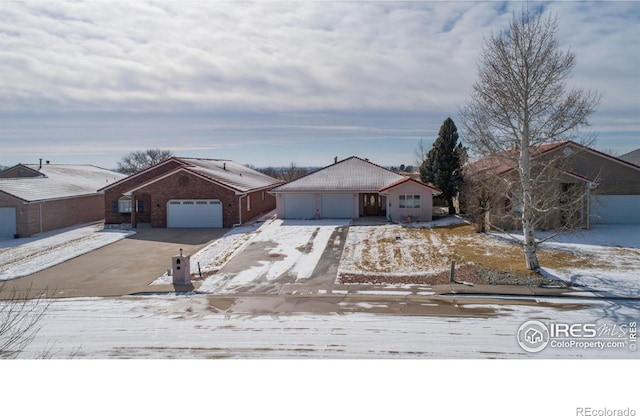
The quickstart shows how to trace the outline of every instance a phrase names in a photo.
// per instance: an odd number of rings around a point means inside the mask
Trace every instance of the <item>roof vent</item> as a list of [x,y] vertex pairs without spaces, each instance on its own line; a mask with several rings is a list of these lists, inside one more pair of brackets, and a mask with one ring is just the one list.
[[334,163],[335,165],[338,161],[338,156],[335,156],[334,159]]
[[227,170],[226,167],[226,163],[227,162],[223,163],[223,170],[227,171],[225,170]]

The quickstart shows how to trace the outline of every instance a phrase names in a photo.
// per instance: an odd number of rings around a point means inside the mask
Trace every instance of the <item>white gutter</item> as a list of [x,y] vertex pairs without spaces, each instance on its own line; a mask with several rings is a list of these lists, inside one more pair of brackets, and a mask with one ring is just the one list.
[[244,194],[239,195],[239,223],[233,224],[232,227],[233,228],[237,227],[243,224],[242,221],[242,197],[246,196],[247,195],[246,193]]

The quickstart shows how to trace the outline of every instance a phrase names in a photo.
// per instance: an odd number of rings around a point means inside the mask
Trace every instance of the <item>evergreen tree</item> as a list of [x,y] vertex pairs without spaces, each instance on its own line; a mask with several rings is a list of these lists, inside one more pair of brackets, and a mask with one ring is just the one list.
[[442,195],[447,202],[449,209],[449,214],[455,214],[455,208],[453,203],[453,199],[458,193],[462,186],[463,178],[461,172],[461,168],[465,161],[466,157],[466,148],[457,142],[459,138],[455,124],[449,116],[444,122],[441,127],[437,138],[420,167],[421,180],[426,183],[430,183],[438,187],[443,191]]

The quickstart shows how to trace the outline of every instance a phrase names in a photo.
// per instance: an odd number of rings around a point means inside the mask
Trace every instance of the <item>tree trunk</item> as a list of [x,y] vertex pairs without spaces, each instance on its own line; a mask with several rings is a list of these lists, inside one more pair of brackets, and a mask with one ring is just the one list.
[[522,224],[524,240],[524,252],[527,269],[532,270],[536,270],[540,267],[536,252],[535,231],[535,225],[533,212],[534,206],[533,188],[531,178],[531,160],[528,118],[528,109],[525,105],[524,114],[524,119],[520,144],[519,170],[520,174],[522,189]]
[[455,205],[454,204],[453,197],[448,197],[450,198],[447,198],[448,205],[449,215],[455,215],[456,213]]

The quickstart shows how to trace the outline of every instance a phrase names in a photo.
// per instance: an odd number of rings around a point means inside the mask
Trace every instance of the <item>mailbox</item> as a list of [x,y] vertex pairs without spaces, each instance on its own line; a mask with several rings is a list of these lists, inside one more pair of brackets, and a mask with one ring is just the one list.
[[172,258],[172,268],[173,284],[191,284],[190,275],[190,257],[182,255],[182,248],[180,251],[180,255],[174,256]]

